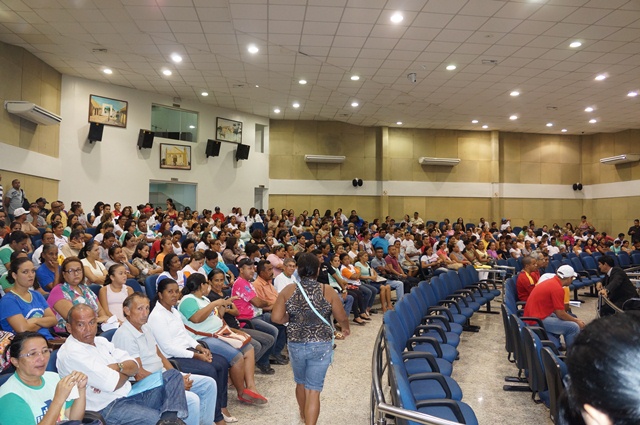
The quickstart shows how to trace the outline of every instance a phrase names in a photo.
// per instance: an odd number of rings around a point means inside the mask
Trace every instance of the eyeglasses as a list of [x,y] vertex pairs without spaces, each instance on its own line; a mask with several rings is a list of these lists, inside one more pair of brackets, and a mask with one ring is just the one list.
[[53,350],[49,348],[46,348],[41,351],[32,351],[28,353],[19,355],[18,357],[21,358],[25,358],[29,359],[33,358],[34,359],[41,356],[45,358],[48,354],[49,356]]
[[70,270],[65,270],[64,273],[73,274],[80,274],[82,273],[82,269],[68,269]]

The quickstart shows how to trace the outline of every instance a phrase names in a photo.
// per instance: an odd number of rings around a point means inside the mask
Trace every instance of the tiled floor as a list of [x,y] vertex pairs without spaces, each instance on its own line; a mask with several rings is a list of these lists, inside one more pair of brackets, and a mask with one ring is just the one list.
[[[482,327],[479,333],[464,333],[459,347],[460,360],[455,363],[453,377],[461,386],[465,401],[474,409],[480,424],[486,425],[498,423],[525,425],[544,425],[551,424],[546,406],[533,404],[529,392],[503,392],[504,376],[516,375],[516,367],[507,361],[504,346],[504,333],[501,316],[476,313],[471,322]],[[321,396],[321,410],[319,424],[369,424],[370,400],[371,365],[373,344],[383,317],[379,314],[373,316],[373,321],[364,327],[352,325],[352,335],[344,341],[337,341],[334,362],[327,373],[324,390]],[[267,424],[282,425],[299,424],[291,366],[275,366],[276,374],[271,376],[257,375],[258,389],[270,400],[267,405],[260,407],[242,405],[233,398],[234,390],[230,391],[229,409],[239,420],[239,425],[260,425]],[[586,302],[579,308],[574,308],[574,314],[588,322],[595,317],[595,298],[583,298]],[[499,303],[494,301],[493,309],[499,312]]]

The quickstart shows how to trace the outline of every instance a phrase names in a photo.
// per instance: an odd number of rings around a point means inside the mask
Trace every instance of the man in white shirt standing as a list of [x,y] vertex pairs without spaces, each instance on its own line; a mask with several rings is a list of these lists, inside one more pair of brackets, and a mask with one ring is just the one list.
[[[138,381],[155,372],[174,369],[170,362],[161,353],[151,332],[146,325],[148,320],[150,303],[147,297],[140,293],[133,293],[123,301],[123,311],[126,319],[122,325],[118,328],[113,337],[113,343],[116,347],[125,351],[135,358],[140,366],[138,373],[135,377]],[[211,425],[214,420],[214,414],[217,395],[217,386],[215,380],[207,376],[187,374],[183,376],[189,415],[185,420],[186,425]]]
[[139,364],[126,352],[117,348],[105,338],[97,337],[97,319],[94,310],[86,304],[77,304],[69,311],[67,319],[67,331],[71,334],[58,352],[57,367],[60,377],[64,377],[77,370],[88,376],[86,409],[100,413],[109,425],[159,425],[168,420],[177,421],[177,417],[184,418],[188,415],[182,374],[175,370],[170,370],[163,373],[160,385],[133,395],[129,395],[133,388],[129,379],[139,373]]

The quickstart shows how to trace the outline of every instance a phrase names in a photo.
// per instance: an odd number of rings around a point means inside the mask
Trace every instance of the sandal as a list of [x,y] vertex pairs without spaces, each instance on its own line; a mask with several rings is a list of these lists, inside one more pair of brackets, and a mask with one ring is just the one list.
[[357,319],[354,319],[353,322],[360,326],[365,326],[366,322],[364,321],[362,321],[364,320],[360,318],[359,317],[360,321],[357,321]]
[[261,395],[248,389],[244,389],[242,393],[238,398],[238,400],[244,403],[251,404],[266,404],[268,400]]
[[345,338],[345,336],[340,332],[336,331],[335,333],[334,331],[334,338],[337,340],[344,340]]
[[369,317],[367,316],[363,317],[362,314],[359,318],[366,321],[370,321],[373,320]]

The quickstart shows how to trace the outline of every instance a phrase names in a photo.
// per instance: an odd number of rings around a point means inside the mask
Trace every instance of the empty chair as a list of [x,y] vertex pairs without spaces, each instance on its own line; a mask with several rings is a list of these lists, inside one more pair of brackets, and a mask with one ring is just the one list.
[[488,292],[496,296],[501,295],[501,291],[497,288],[495,281],[491,279],[480,279],[480,276],[477,270],[473,267],[463,267],[464,273],[460,275],[464,283],[466,283],[465,276],[468,276],[472,284],[476,285],[480,285],[482,289],[483,296],[488,297],[483,293]]
[[460,335],[453,332],[446,332],[441,326],[434,324],[423,323],[423,316],[418,301],[417,289],[413,288],[411,293],[407,297],[405,305],[401,306],[403,311],[396,310],[400,312],[401,316],[406,312],[411,315],[414,325],[414,336],[422,335],[436,338],[440,343],[444,343],[456,347],[460,344]]
[[[542,341],[539,337],[531,328],[525,327],[523,333],[523,347],[524,353],[527,359],[527,364],[529,367],[528,379],[530,387],[532,391],[532,400],[537,403],[543,402],[546,406],[549,406],[549,393],[546,378],[543,367],[541,357],[541,351],[543,346],[555,349],[555,345],[550,341]],[[536,394],[540,398],[536,400]]]
[[441,281],[445,284],[449,294],[452,295],[462,295],[462,299],[465,300],[465,306],[469,307],[475,312],[479,310],[481,305],[485,304],[488,302],[487,298],[482,297],[478,292],[474,292],[473,288],[464,288],[457,272],[452,270],[441,277]]
[[446,332],[453,332],[459,335],[462,333],[463,329],[462,325],[455,323],[452,313],[445,307],[441,307],[437,305],[437,300],[428,282],[424,281],[418,285],[416,292],[416,299],[423,315],[423,320],[431,324],[439,324]]
[[447,376],[451,376],[453,369],[452,363],[440,358],[436,358],[433,354],[422,351],[404,351],[406,345],[401,341],[399,336],[392,333],[389,325],[385,323],[385,340],[388,347],[393,349],[400,353],[404,362],[406,368],[409,374],[415,374],[427,372],[436,372]]
[[439,299],[438,304],[441,305],[445,305],[453,309],[451,310],[469,318],[475,313],[473,308],[469,307],[464,295],[459,294],[455,295],[447,286],[445,280],[447,278],[446,274],[442,274],[439,279],[432,279],[431,284]]
[[567,369],[566,365],[555,352],[554,350],[548,347],[543,347],[541,353],[541,357],[548,388],[549,392],[549,398],[550,416],[552,421],[556,422],[558,410],[558,404],[559,398],[564,388],[564,384],[563,380],[567,373]]

